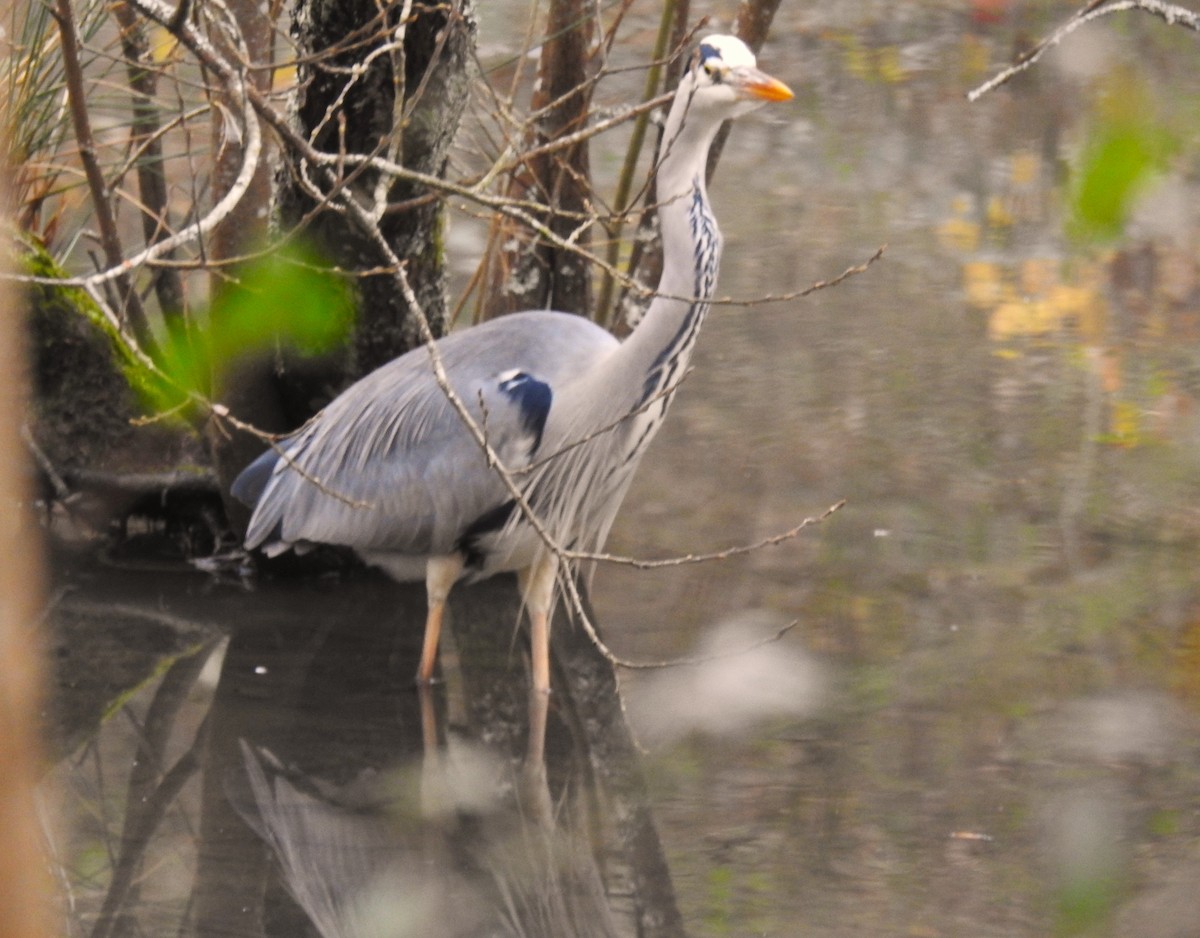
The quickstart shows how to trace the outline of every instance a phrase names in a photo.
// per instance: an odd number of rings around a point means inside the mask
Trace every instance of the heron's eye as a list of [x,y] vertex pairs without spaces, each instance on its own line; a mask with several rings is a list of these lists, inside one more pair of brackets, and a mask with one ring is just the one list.
[[725,73],[720,54],[714,46],[703,42],[697,49],[693,58],[693,66],[700,66],[713,83],[718,83],[723,80]]

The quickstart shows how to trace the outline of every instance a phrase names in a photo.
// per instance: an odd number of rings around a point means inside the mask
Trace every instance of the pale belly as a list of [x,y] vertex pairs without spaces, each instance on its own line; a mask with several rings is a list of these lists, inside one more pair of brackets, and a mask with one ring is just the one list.
[[[513,531],[503,534],[499,532],[479,537],[476,545],[483,562],[464,568],[460,579],[479,580],[499,573],[520,571],[532,566],[542,546],[540,538],[530,527],[522,525]],[[418,555],[379,551],[356,550],[365,563],[380,569],[391,578],[399,582],[419,582],[426,580],[427,566],[432,555]]]

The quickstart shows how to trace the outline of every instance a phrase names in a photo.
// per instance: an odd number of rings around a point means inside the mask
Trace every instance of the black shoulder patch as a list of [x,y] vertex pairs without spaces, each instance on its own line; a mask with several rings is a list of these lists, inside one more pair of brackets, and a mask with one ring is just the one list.
[[497,387],[517,405],[519,410],[523,429],[535,437],[530,452],[535,452],[540,445],[542,435],[550,409],[553,395],[549,385],[522,371],[504,374]]

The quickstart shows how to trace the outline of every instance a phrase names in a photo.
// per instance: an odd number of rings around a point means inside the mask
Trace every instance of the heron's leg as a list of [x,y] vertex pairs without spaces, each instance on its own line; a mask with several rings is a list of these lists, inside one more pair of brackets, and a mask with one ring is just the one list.
[[551,551],[542,550],[531,566],[519,572],[519,585],[531,625],[531,649],[532,681],[534,690],[544,693],[550,692],[549,652],[550,614],[552,607],[558,567],[558,558]]
[[464,564],[464,558],[460,553],[429,557],[426,568],[427,616],[421,658],[416,681],[421,684],[431,684],[436,662],[442,623],[447,599],[451,588],[461,574]]
[[531,661],[532,679],[530,691],[529,732],[526,762],[527,768],[533,767],[542,770],[550,684],[549,642],[550,632],[550,621],[558,564],[557,557],[548,551],[542,551],[531,566],[519,572],[519,584],[531,624]]

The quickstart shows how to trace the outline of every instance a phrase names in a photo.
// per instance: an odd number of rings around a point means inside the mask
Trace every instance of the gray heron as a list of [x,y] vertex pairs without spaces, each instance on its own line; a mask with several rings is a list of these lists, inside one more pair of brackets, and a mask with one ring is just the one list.
[[[769,102],[791,99],[787,86],[757,69],[754,54],[735,36],[713,35],[701,40],[680,82],[666,119],[656,178],[663,267],[655,297],[638,325],[624,342],[581,316],[551,311],[523,311],[451,333],[436,343],[450,384],[520,486],[523,499],[558,546],[580,551],[601,549],[641,457],[660,425],[689,361],[715,291],[722,240],[706,194],[705,173],[708,150],[722,122]],[[530,627],[533,689],[549,692],[549,627],[560,564],[436,382],[427,348],[415,348],[351,385],[304,427],[249,465],[234,482],[233,494],[253,508],[244,544],[273,554],[323,543],[346,546],[399,581],[425,581],[428,605],[418,682],[432,681],[446,599],[456,581],[515,570]]]

